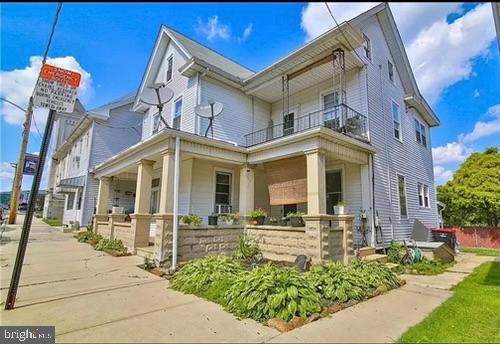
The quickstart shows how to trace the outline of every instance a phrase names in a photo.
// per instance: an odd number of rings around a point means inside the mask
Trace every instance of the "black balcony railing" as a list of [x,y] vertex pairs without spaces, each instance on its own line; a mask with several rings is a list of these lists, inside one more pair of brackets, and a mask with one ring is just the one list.
[[313,128],[320,127],[325,127],[358,139],[367,143],[368,139],[366,124],[366,117],[348,106],[344,104],[340,104],[328,109],[320,110],[303,115],[292,120],[289,119],[283,123],[277,124],[257,131],[246,135],[245,134],[246,146],[249,147]]

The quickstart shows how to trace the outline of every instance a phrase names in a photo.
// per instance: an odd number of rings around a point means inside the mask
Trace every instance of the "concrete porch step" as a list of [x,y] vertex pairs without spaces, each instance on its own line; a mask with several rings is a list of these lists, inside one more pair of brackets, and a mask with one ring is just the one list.
[[387,255],[379,254],[371,254],[361,258],[362,260],[371,261],[377,261],[381,263],[387,263],[388,260]]
[[153,259],[154,251],[154,246],[149,246],[147,247],[137,247],[136,250],[136,255],[140,257],[146,258]]
[[364,247],[360,248],[359,252],[359,256],[362,257],[364,257],[375,254],[376,252],[374,247],[372,247],[366,246],[368,247]]

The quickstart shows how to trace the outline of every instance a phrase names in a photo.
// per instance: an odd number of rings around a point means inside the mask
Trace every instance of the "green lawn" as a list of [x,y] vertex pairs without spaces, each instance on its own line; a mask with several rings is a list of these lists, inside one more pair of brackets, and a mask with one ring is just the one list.
[[460,250],[461,252],[474,253],[481,256],[487,256],[500,257],[500,249],[486,248],[465,247],[461,247]]
[[500,319],[500,262],[487,262],[478,267],[472,274],[454,288],[454,295],[429,315],[424,321],[408,330],[398,341],[399,343],[438,342],[452,343],[457,342],[500,342],[500,333],[499,329]]
[[47,224],[51,226],[62,226],[62,220],[53,219],[55,220],[47,219],[43,219],[43,221]]

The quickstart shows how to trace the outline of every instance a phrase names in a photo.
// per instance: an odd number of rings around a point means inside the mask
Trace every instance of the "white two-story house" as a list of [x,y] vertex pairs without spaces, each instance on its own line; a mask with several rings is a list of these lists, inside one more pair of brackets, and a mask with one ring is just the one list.
[[[172,258],[172,233],[177,233],[177,216],[194,213],[202,217],[206,225],[209,214],[235,212],[246,215],[253,209],[264,208],[270,216],[279,219],[291,212],[305,212],[305,235],[295,240],[297,255],[302,248],[318,260],[328,259],[328,249],[322,244],[331,239],[317,233],[334,232],[343,218],[333,210],[336,205],[344,204],[354,238],[345,238],[344,246],[354,245],[384,247],[394,240],[409,239],[415,218],[429,227],[437,226],[436,200],[434,184],[430,128],[439,125],[439,120],[419,91],[400,36],[388,5],[382,4],[325,33],[261,71],[255,72],[168,27],[162,26],[134,103],[134,110],[143,115],[141,141],[97,166],[93,171],[100,182],[95,229],[123,239],[132,251],[154,243],[154,254],[158,262]],[[112,191],[118,183],[135,188],[136,197],[130,225],[119,223],[126,231],[113,231],[107,216]],[[145,104],[140,98],[146,89],[163,85],[173,91],[174,97],[164,106],[162,115],[168,127],[160,120],[157,107]],[[195,106],[221,102],[224,110],[214,121],[212,133],[205,137],[209,120],[196,115]],[[284,241],[288,242],[287,229],[281,227]],[[248,224],[246,229],[257,230],[266,229]],[[280,248],[268,246],[264,249],[276,253]],[[190,257],[179,248],[180,259]],[[360,231],[366,227],[365,243]],[[150,233],[151,222],[157,225]],[[377,223],[381,231],[374,230]]]
[[[52,162],[50,171],[49,186],[53,200],[58,198],[63,200],[61,217],[64,225],[86,226],[91,225],[96,203],[98,181],[88,172],[95,166],[101,163],[120,151],[140,141],[142,129],[142,116],[131,110],[135,96],[126,96],[110,103],[89,111],[80,111],[77,119],[73,117],[74,123],[71,132],[63,135],[64,139],[59,143],[60,131],[57,127],[54,133],[54,138],[57,142],[56,148],[52,155]],[[135,188],[130,189],[118,185],[113,191],[109,200],[109,207],[133,208]],[[48,203],[45,208],[48,214],[56,205]],[[66,120],[63,116],[58,120]]]

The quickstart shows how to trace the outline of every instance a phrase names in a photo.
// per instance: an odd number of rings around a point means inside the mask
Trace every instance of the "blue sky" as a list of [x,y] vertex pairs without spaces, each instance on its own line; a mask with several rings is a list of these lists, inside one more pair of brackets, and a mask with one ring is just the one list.
[[[259,70],[280,58],[333,25],[323,4],[292,3],[288,4],[230,4],[222,3],[170,4],[64,3],[49,57],[62,60],[62,66],[77,67],[84,71],[86,81],[82,96],[88,109],[137,90],[161,24],[165,24],[230,57],[253,70]],[[421,89],[442,121],[442,126],[432,130],[432,144],[435,148],[436,180],[442,182],[450,178],[452,173],[468,154],[499,143],[500,113],[500,91],[496,85],[500,79],[500,61],[497,44],[491,33],[494,27],[490,4],[424,4],[417,8],[415,4],[405,6],[398,4],[391,5]],[[30,57],[43,55],[56,4],[1,4],[1,46],[2,96],[18,97],[14,100],[25,105],[23,94],[29,88],[31,75],[36,75],[35,61]],[[7,162],[17,161],[21,131],[22,115],[3,103],[0,109],[1,151],[0,190],[10,190],[12,171]],[[335,4],[331,7],[339,22],[349,18],[376,4]],[[41,140],[35,130],[30,137],[29,152],[38,152]],[[34,116],[42,126],[47,110],[39,110]],[[24,177],[23,189],[29,187],[32,178]]]

